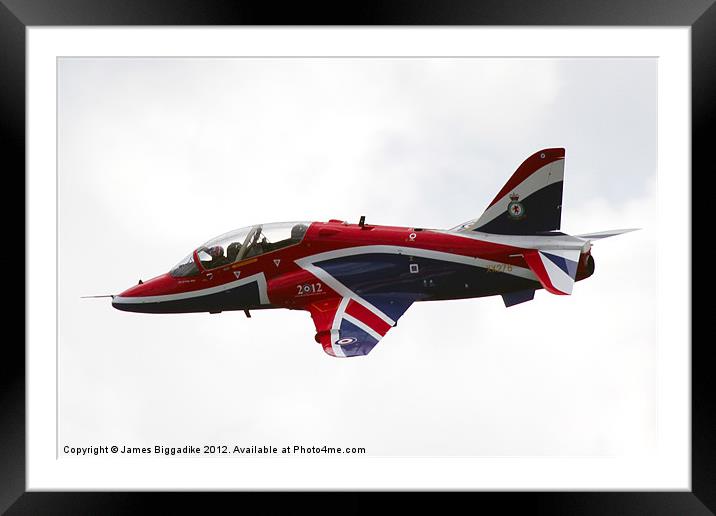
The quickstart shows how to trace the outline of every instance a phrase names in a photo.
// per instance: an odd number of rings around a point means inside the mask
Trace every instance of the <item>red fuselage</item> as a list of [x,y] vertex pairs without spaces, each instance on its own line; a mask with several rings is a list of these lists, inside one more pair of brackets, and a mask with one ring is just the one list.
[[[222,264],[214,267],[200,259],[196,250],[193,254],[192,274],[177,276],[167,273],[129,288],[113,299],[113,307],[126,311],[156,313],[212,312],[269,308],[301,309],[308,304],[343,295],[340,291],[344,286],[358,293],[405,292],[415,296],[417,300],[455,299],[486,296],[542,287],[530,271],[523,254],[528,249],[519,245],[519,237],[491,238],[468,237],[456,232],[404,227],[353,224],[333,220],[310,223],[298,243],[227,262],[222,255]],[[580,258],[577,280],[587,277],[594,268],[588,249]]]

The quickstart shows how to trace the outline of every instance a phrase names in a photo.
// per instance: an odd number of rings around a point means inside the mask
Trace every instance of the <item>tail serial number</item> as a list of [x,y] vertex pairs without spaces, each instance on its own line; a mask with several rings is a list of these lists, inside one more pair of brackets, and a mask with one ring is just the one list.
[[502,272],[511,272],[512,270],[512,265],[508,264],[494,264],[492,265],[488,265],[486,269],[487,273]]

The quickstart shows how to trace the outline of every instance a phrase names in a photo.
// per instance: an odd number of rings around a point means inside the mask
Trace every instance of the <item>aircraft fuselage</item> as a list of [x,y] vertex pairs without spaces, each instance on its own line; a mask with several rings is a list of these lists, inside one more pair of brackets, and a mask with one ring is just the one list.
[[196,269],[192,274],[177,277],[169,272],[129,288],[113,299],[113,306],[119,310],[149,313],[180,313],[279,308],[300,309],[309,304],[351,293],[359,296],[404,295],[418,301],[457,299],[491,296],[540,289],[542,285],[525,260],[525,253],[538,248],[581,250],[576,277],[577,282],[591,275],[594,269],[588,242],[581,238],[561,234],[541,235],[506,235],[390,226],[350,224],[334,220],[309,224],[300,242],[227,263],[223,255],[221,264],[213,267],[199,259],[195,250],[193,257]]

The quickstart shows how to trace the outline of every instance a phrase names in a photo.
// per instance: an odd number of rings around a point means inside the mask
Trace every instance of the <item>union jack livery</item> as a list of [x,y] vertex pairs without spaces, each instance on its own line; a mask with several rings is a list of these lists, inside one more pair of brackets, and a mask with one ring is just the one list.
[[146,313],[177,313],[243,310],[250,318],[250,310],[280,308],[309,311],[316,328],[316,340],[327,354],[337,357],[367,355],[414,302],[468,298],[501,295],[507,307],[532,300],[536,290],[542,288],[555,295],[571,295],[574,283],[593,275],[592,241],[632,230],[618,230],[571,236],[560,232],[565,149],[549,147],[525,159],[479,218],[446,230],[411,227],[380,226],[366,223],[363,216],[357,225],[342,221],[256,224],[221,235],[201,245],[167,273],[134,286],[112,298],[112,305],[119,310]]

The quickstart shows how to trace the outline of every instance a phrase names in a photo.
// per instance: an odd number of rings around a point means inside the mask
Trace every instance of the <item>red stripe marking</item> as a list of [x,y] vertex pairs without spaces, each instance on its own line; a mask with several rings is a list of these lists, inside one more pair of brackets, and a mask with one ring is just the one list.
[[[508,181],[489,205],[488,208],[493,205],[524,181],[536,171],[546,165],[565,157],[565,148],[550,148],[538,151],[529,157],[521,164]],[[544,158],[540,157],[544,153]]]
[[368,326],[382,336],[386,334],[391,327],[389,324],[362,305],[352,300],[351,300],[347,306],[346,313],[354,317]]
[[536,274],[540,282],[545,289],[551,293],[558,295],[567,295],[566,293],[559,290],[553,285],[539,255],[539,251],[530,251],[525,253],[524,257],[531,270]]

